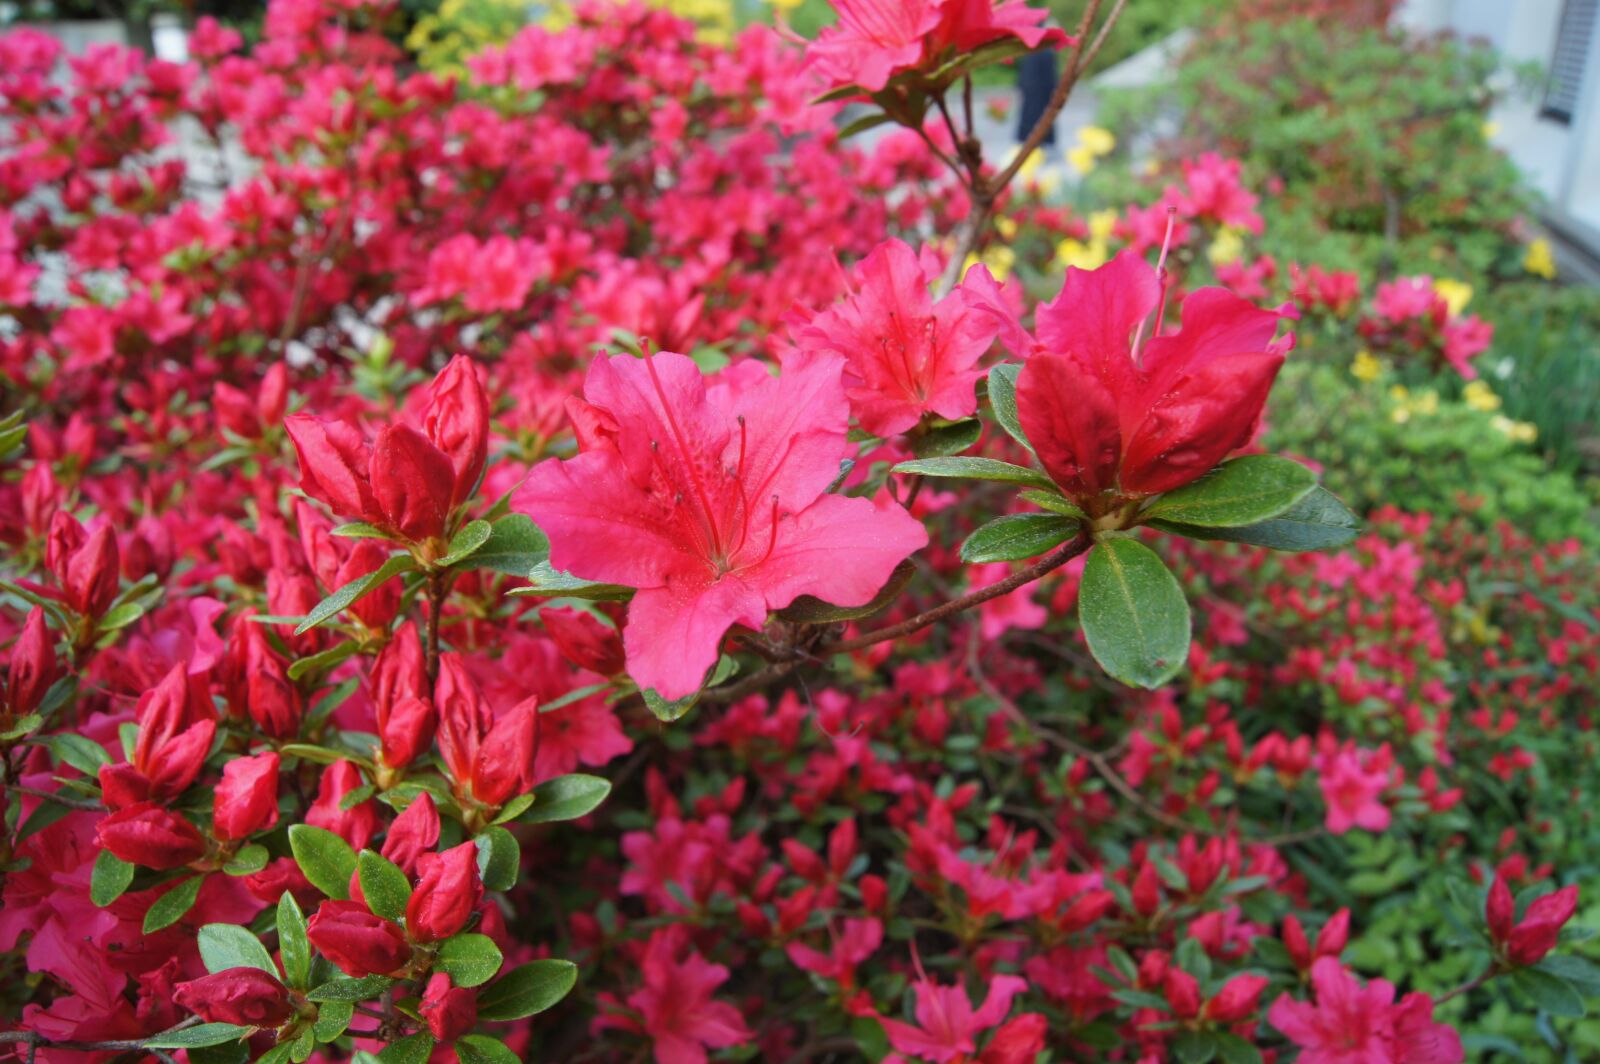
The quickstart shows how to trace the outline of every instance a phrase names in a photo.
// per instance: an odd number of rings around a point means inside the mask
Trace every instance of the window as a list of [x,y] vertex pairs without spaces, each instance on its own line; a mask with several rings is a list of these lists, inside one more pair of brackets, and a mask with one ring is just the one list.
[[1583,88],[1590,45],[1600,18],[1600,0],[1566,0],[1563,7],[1540,115],[1564,124],[1570,124],[1579,102]]

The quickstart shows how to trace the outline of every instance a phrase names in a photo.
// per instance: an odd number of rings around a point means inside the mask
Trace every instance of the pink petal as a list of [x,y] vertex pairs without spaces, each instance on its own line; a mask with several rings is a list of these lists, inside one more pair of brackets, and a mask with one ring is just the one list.
[[629,674],[641,689],[652,689],[663,698],[671,701],[691,694],[700,688],[708,670],[716,663],[723,635],[737,622],[758,630],[766,620],[767,610],[760,593],[739,576],[726,575],[716,581],[700,584],[683,583],[639,591],[631,602],[624,634]]

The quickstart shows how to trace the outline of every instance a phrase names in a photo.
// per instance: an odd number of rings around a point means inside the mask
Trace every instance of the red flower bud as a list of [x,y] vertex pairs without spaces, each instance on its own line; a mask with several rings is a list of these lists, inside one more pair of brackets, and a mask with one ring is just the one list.
[[450,498],[451,509],[466,501],[475,489],[486,463],[489,428],[489,404],[472,361],[464,355],[456,355],[429,386],[423,428],[428,440],[449,459],[454,472],[453,487]]
[[1336,957],[1343,951],[1348,941],[1350,922],[1350,911],[1345,907],[1335,913],[1321,929],[1317,936],[1315,950],[1317,957],[1331,956]]
[[282,422],[287,407],[289,395],[289,380],[288,367],[285,362],[276,362],[264,375],[257,390],[257,412],[260,423],[264,431]]
[[1498,944],[1502,944],[1508,939],[1515,922],[1515,905],[1513,896],[1503,876],[1496,875],[1487,897],[1485,911],[1487,925],[1491,940]]
[[1290,915],[1285,918],[1283,932],[1284,945],[1295,967],[1302,972],[1309,969],[1313,959],[1309,942],[1305,934],[1303,926],[1296,916]]
[[1141,868],[1132,887],[1132,898],[1135,909],[1139,915],[1148,917],[1154,914],[1160,906],[1161,898],[1160,882],[1157,871],[1153,863],[1147,861]]
[[620,633],[616,628],[604,624],[589,614],[571,608],[547,609],[539,611],[539,618],[564,658],[575,666],[605,676],[614,676],[624,671],[625,655]]
[[183,817],[149,802],[133,805],[109,815],[97,826],[97,839],[100,845],[124,861],[157,870],[171,870],[190,864],[206,854],[207,846],[199,831]]
[[198,776],[215,734],[215,722],[207,706],[199,706],[191,696],[190,682],[184,666],[176,665],[168,672],[157,686],[141,696],[138,708],[139,729],[132,760],[133,767],[148,781],[148,796],[156,800],[170,799],[184,791]]
[[1172,1013],[1180,1019],[1189,1019],[1198,1015],[1201,1005],[1198,981],[1191,975],[1176,966],[1170,966],[1164,974],[1163,985],[1167,1002]]
[[862,877],[858,885],[862,895],[863,905],[871,912],[880,913],[884,911],[888,896],[887,883],[880,876],[869,874]]
[[249,638],[247,658],[248,668],[245,684],[246,708],[251,719],[265,736],[278,740],[288,740],[298,735],[304,715],[304,700],[298,688],[288,679],[286,662],[271,647],[259,625],[254,625],[256,630]]
[[414,875],[420,858],[423,854],[432,852],[439,839],[441,823],[434,800],[428,792],[423,791],[391,824],[381,849],[380,854],[410,875]]
[[426,987],[419,1010],[430,1031],[439,1042],[450,1043],[473,1028],[477,1021],[476,993],[474,989],[452,987],[449,975],[437,971],[431,977]]
[[116,596],[119,582],[120,558],[115,534],[109,525],[103,525],[92,534],[86,534],[77,520],[62,510],[53,517],[47,541],[47,563],[61,589],[64,602],[77,613],[97,618],[107,610]]
[[377,813],[371,799],[359,803],[347,810],[340,807],[345,795],[363,786],[365,782],[356,766],[350,761],[341,759],[328,766],[322,774],[317,797],[305,814],[305,822],[341,836],[357,851],[366,848],[378,827]]
[[262,427],[258,415],[256,402],[242,390],[224,382],[214,383],[211,399],[219,428],[235,437],[246,440],[256,440],[262,436]]
[[34,606],[11,650],[4,706],[13,718],[27,715],[35,710],[45,694],[62,672],[56,658],[54,642],[45,623],[43,609]]
[[1529,906],[1522,920],[1513,927],[1506,941],[1506,957],[1515,965],[1524,966],[1536,964],[1556,946],[1561,928],[1575,914],[1578,901],[1578,886],[1572,885],[1534,900]]
[[205,1022],[226,1023],[255,1027],[276,1028],[296,1013],[286,988],[276,977],[256,968],[235,967],[175,986],[174,999],[178,1005],[199,1015]]
[[422,942],[438,941],[451,937],[464,927],[481,899],[483,890],[477,867],[478,847],[469,840],[439,854],[424,854],[417,861],[420,877],[407,905],[406,926],[413,939]]
[[[399,609],[401,589],[397,580],[392,577],[348,607],[349,612],[371,630],[386,631]],[[349,555],[337,570],[332,587],[341,587],[378,570],[388,559],[391,553],[375,539],[363,539],[356,542]]]
[[360,904],[348,901],[329,900],[322,903],[308,923],[307,934],[311,944],[341,970],[353,977],[391,974],[405,967],[411,959],[412,949],[402,928],[394,922],[375,915]]
[[1248,974],[1240,974],[1229,980],[1204,1009],[1205,1018],[1214,1022],[1227,1024],[1242,1021],[1254,1013],[1258,1006],[1260,996],[1269,981],[1266,977]]
[[496,722],[481,743],[472,780],[473,795],[479,801],[498,807],[518,795],[531,791],[535,785],[534,772],[540,721],[536,698],[530,697],[514,707]]
[[443,536],[451,509],[455,475],[450,460],[422,434],[406,425],[389,425],[380,429],[373,443],[371,462],[371,487],[381,512],[384,526],[411,540],[425,540]]
[[303,414],[286,417],[284,425],[296,449],[301,469],[301,487],[309,495],[325,503],[337,514],[350,518],[376,522],[383,520],[369,481],[370,450],[360,430],[347,422],[322,419]]
[[1025,1013],[1010,1020],[998,1029],[985,1047],[980,1058],[982,1064],[1032,1064],[1044,1050],[1048,1029],[1048,1022],[1043,1015],[1036,1013]]
[[471,780],[477,759],[479,742],[493,724],[492,714],[458,653],[440,654],[438,673],[434,688],[434,699],[438,712],[438,740],[447,771],[459,787]]
[[314,907],[322,897],[321,892],[308,881],[293,858],[281,857],[272,861],[261,871],[245,877],[244,883],[251,896],[265,905],[276,906],[285,892],[292,894],[304,910]]
[[280,758],[278,754],[269,751],[250,757],[235,758],[224,767],[221,781],[215,792],[213,834],[223,841],[237,841],[273,826],[278,818],[277,796]]
[[1151,950],[1141,958],[1138,970],[1138,984],[1141,988],[1153,990],[1163,984],[1170,965],[1170,955],[1162,950]]
[[435,717],[433,705],[427,700],[417,697],[406,697],[390,708],[379,706],[378,725],[382,746],[382,763],[390,769],[404,768],[431,749],[435,732]]
[[416,627],[407,621],[397,629],[393,638],[375,658],[369,678],[371,696],[380,718],[399,700],[410,697],[427,697],[428,691],[424,654]]

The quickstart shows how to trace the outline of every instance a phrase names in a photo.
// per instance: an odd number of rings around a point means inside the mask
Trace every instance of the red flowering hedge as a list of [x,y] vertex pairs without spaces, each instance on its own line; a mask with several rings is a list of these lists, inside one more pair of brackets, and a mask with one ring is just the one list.
[[[1586,731],[1523,745],[1517,716],[1586,729],[1600,673],[1600,600],[1582,553],[1387,510],[1367,528],[1302,464],[1256,446],[1260,415],[1293,340],[1294,303],[1182,284],[1193,246],[1224,225],[1261,226],[1235,165],[1197,159],[1159,210],[1131,210],[1122,252],[1096,271],[1069,270],[1042,300],[967,260],[1019,229],[1073,227],[1010,189],[1025,156],[1001,167],[961,130],[962,85],[975,67],[1037,47],[1063,48],[1062,103],[1116,12],[1062,35],[1022,5],[849,5],[808,51],[758,28],[724,50],[696,43],[687,24],[645,8],[588,7],[561,33],[533,29],[473,60],[468,80],[399,73],[381,6],[275,0],[258,47],[203,22],[181,67],[110,48],[67,61],[37,32],[0,36],[0,327],[4,684],[0,710],[0,947],[10,951],[0,1052],[24,1060],[660,1060],[1144,1060],[1460,1062],[1463,1006],[1508,994],[1531,1017],[1574,1017],[1600,976],[1569,950],[1578,896],[1537,795],[1594,752]],[[1347,964],[1352,933],[1403,901],[1455,921],[1397,970]],[[1386,344],[1468,360],[1456,323],[1383,288],[1373,314]],[[902,126],[867,154],[839,142],[832,99]],[[1294,276],[1301,303],[1350,309],[1361,283],[1309,269]],[[209,181],[173,157],[172,138],[212,145]],[[1413,890],[1405,868],[1447,870]]]

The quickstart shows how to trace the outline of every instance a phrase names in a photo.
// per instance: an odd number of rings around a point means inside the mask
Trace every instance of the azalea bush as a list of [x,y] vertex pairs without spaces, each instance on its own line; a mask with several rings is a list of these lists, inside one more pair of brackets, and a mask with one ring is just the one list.
[[[1120,5],[1087,4],[1069,33],[1022,3],[885,8],[851,1],[807,44],[757,26],[724,45],[652,7],[580,5],[565,28],[531,27],[462,59],[459,75],[402,71],[388,5],[274,0],[257,47],[202,21],[184,66],[108,48],[70,59],[32,30],[0,36],[0,539],[1,1054],[21,1060],[524,1060],[1269,1061],[1453,1064],[1480,1050],[1553,1060],[1597,1045],[1584,999],[1600,991],[1578,884],[1589,870],[1600,611],[1591,546],[1512,507],[1474,516],[1454,497],[1365,492],[1358,456],[1311,452],[1285,426],[1323,402],[1297,373],[1347,374],[1353,344],[1374,387],[1471,386],[1491,330],[1432,276],[1386,280],[1263,255],[1264,202],[1235,158],[1205,152],[1158,171],[1115,206],[1073,205],[1034,178],[1041,124],[1012,160],[989,159],[972,131],[971,79],[1028,49],[1061,51],[1056,111],[1114,34]],[[834,121],[844,101],[885,133],[865,152]]]

